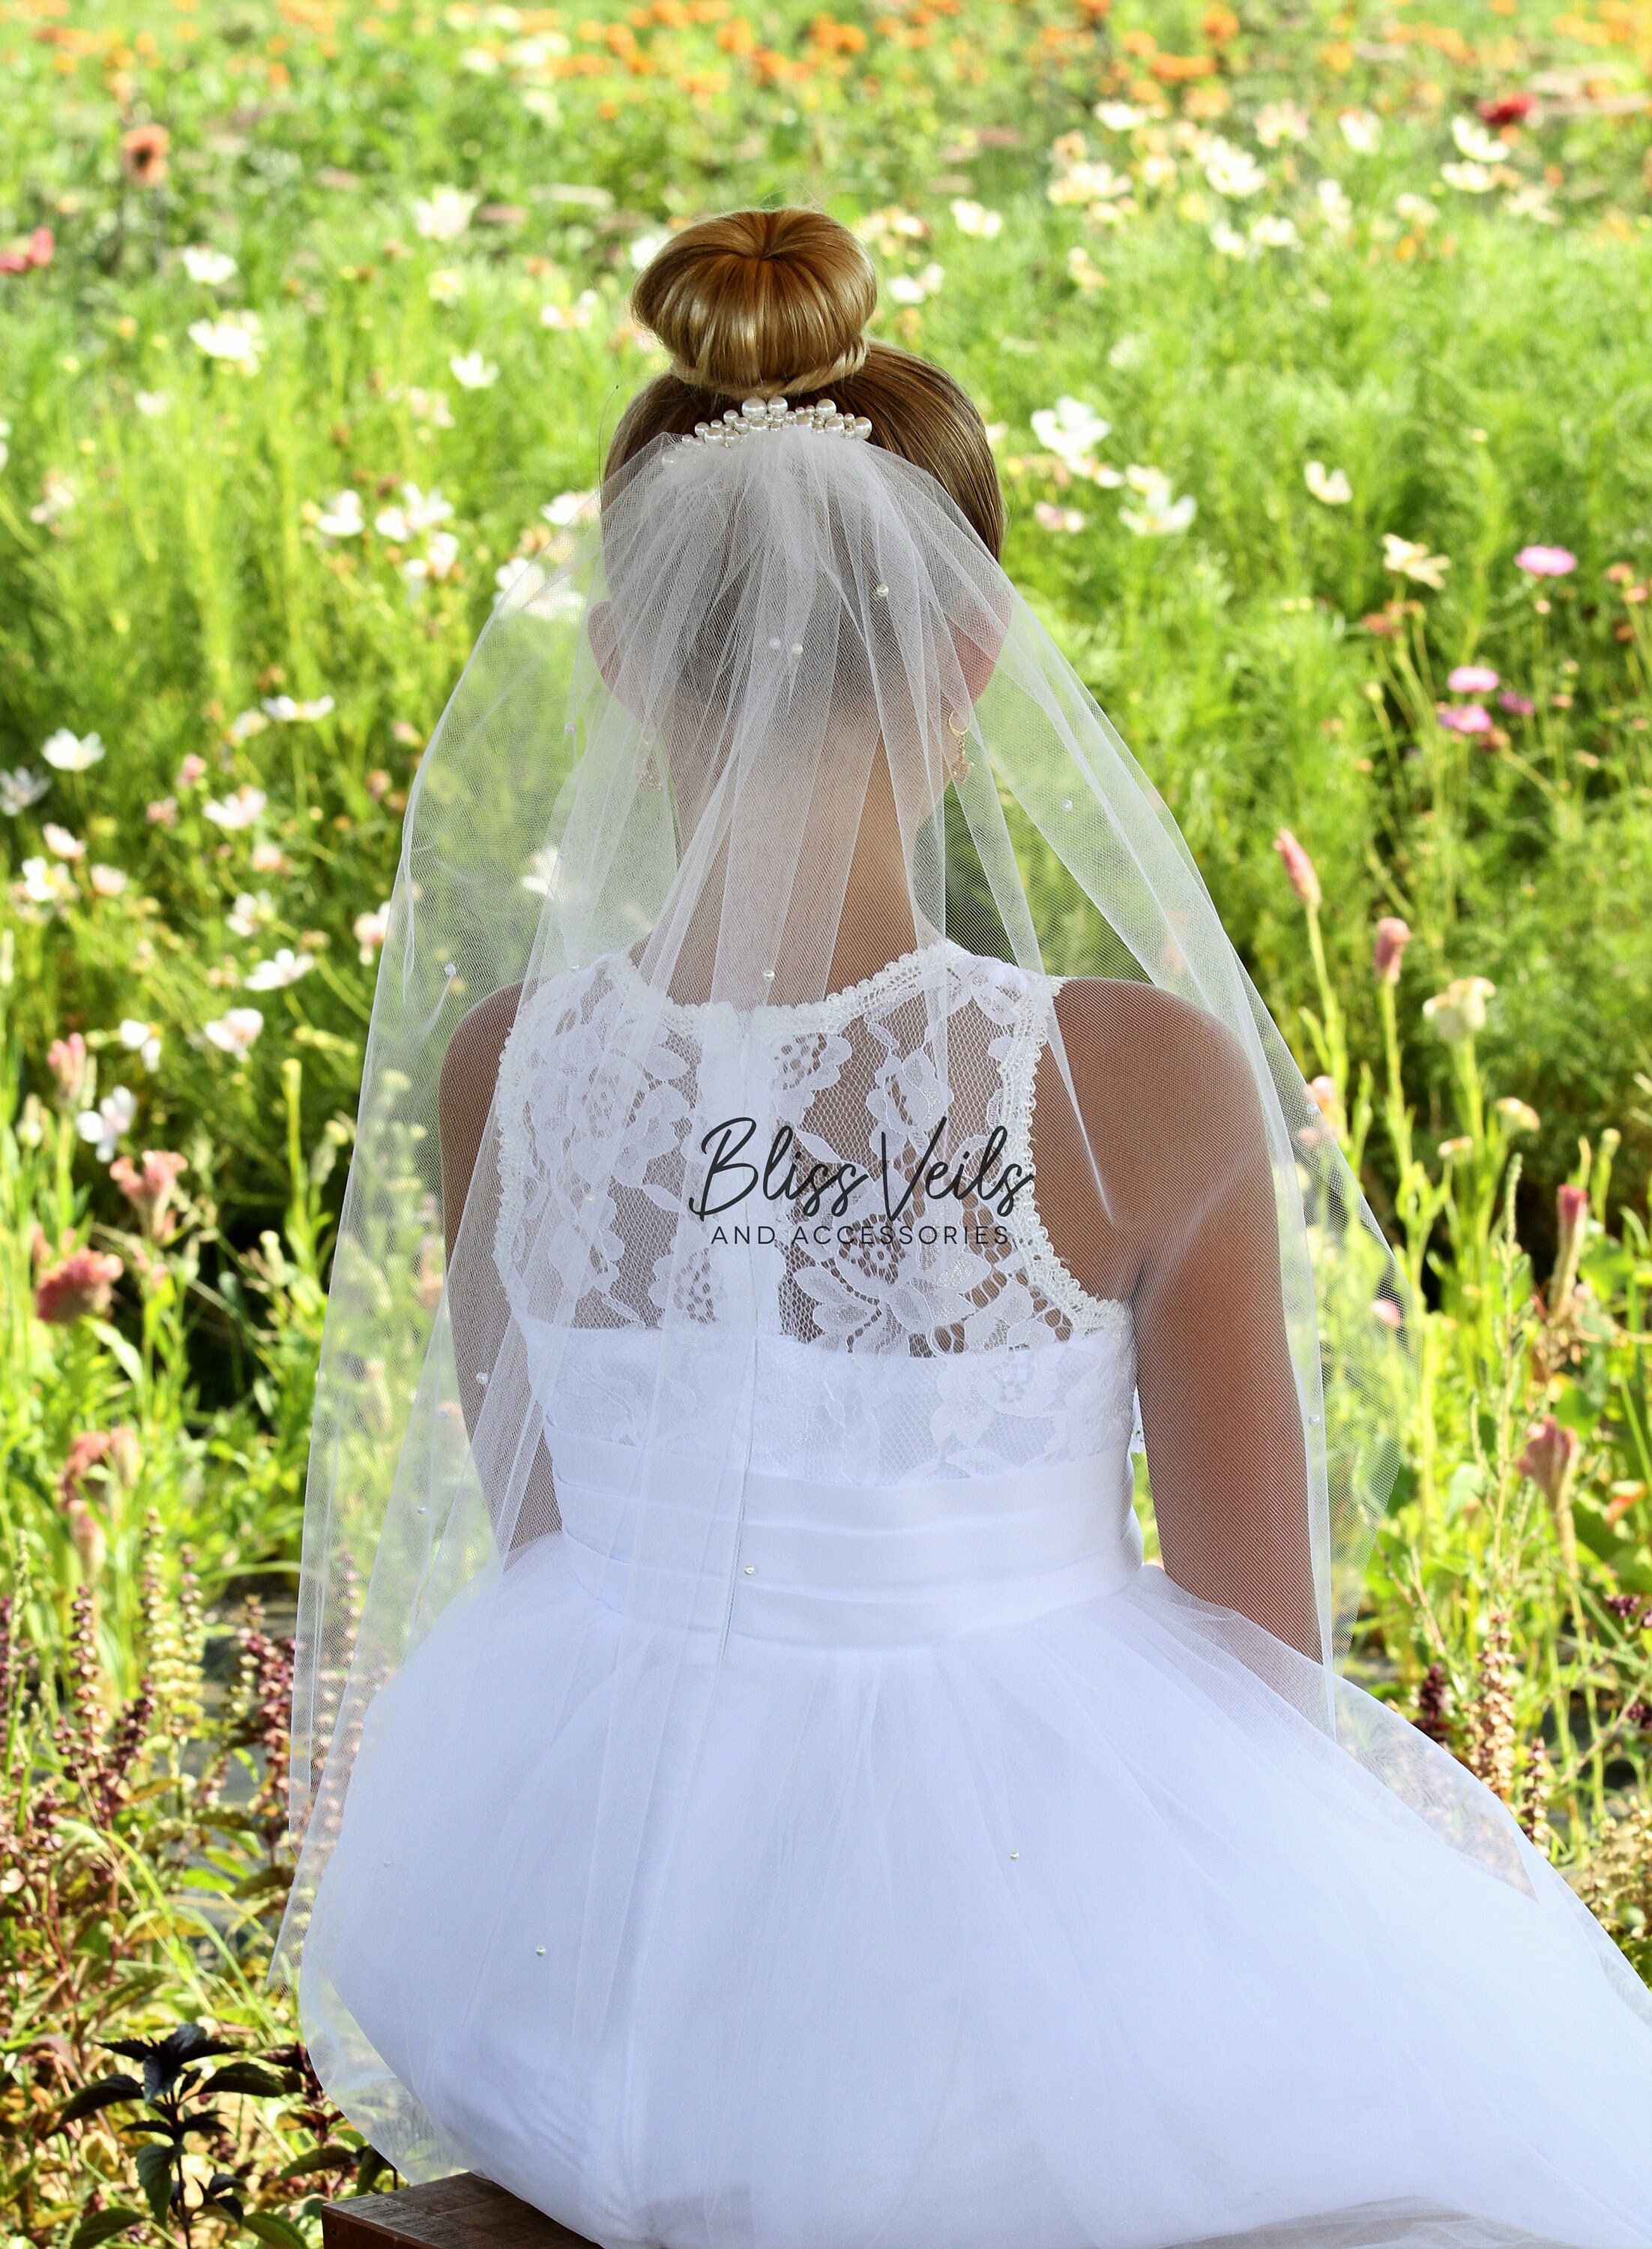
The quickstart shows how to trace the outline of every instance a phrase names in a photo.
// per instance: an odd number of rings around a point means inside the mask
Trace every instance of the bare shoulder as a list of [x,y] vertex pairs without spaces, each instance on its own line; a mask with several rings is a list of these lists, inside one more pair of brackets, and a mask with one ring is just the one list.
[[1185,1194],[1191,1180],[1224,1177],[1266,1161],[1266,1134],[1256,1081],[1239,1037],[1205,1010],[1156,987],[1122,980],[1084,979],[1064,983],[1057,995],[1056,1014],[1071,1071],[1073,1095],[1092,1145],[1109,1151],[1121,1202],[1151,1231],[1162,1221],[1167,1194],[1174,1201]]
[[1156,986],[1123,979],[1074,978],[1062,983],[1056,997],[1056,1014],[1081,1103],[1088,1108],[1090,1096],[1104,1109],[1117,1100],[1128,1100],[1137,1118],[1158,1113],[1169,1123],[1192,1104],[1203,1108],[1217,1096],[1228,1108],[1239,1100],[1254,1101],[1254,1083],[1249,1062],[1238,1038],[1209,1012]]

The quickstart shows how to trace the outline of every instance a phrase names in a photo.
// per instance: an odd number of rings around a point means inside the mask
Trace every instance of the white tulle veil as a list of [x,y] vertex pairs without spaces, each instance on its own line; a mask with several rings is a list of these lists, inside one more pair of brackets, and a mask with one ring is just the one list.
[[[1255,1462],[1258,1520],[1290,1493],[1313,1557],[1320,1664],[1280,1652],[1281,1691],[1482,1856],[1509,1860],[1508,1840],[1470,1792],[1454,1798],[1429,1743],[1420,1784],[1402,1727],[1362,1741],[1337,1682],[1371,1537],[1395,1476],[1410,1368],[1404,1288],[1325,1119],[1228,939],[1193,860],[1153,785],[952,501],[925,472],[847,430],[775,408],[758,431],[726,443],[659,438],[607,484],[600,522],[556,568],[526,567],[488,622],[418,771],[382,956],[325,1335],[306,1507],[293,1729],[292,1827],[303,1851],[279,1963],[294,1959],[374,1697],[443,1616],[559,1526],[541,1403],[555,1391],[600,1448],[607,1414],[642,1433],[606,1593],[627,1620],[592,1842],[579,2004],[593,2024],[608,2008],[634,1863],[671,1792],[661,1746],[717,1693],[718,1637],[730,1598],[764,1292],[706,1262],[703,1231],[669,1221],[683,1127],[650,1060],[696,1009],[699,1122],[718,1118],[710,1049],[736,1050],[755,1009],[812,1007],[833,989],[863,806],[887,774],[909,893],[910,944],[937,1116],[947,1108],[949,946],[1010,959],[1032,975],[1100,974],[1158,987],[1206,1019],[1244,1081],[1234,1128],[1260,1114],[1300,1442],[1290,1459]],[[523,1218],[519,1151],[487,1134],[446,1261],[437,1103],[451,1042],[483,1001],[552,1025],[568,980],[602,959],[618,960],[600,1103],[588,1106],[579,1166]],[[330,2055],[382,2146],[415,2170],[442,2160],[367,2055]],[[506,1292],[497,1256],[502,1206],[533,1231],[537,1282]],[[594,1326],[621,1336],[628,1369],[623,1401],[596,1393],[584,1347]],[[1086,1152],[1098,1214],[1107,1214],[1120,1151],[1094,1136]],[[915,1313],[944,1253],[917,1245],[908,1274]],[[1081,1110],[1057,1028],[1052,1062]],[[884,1118],[921,1146],[928,1120]]]

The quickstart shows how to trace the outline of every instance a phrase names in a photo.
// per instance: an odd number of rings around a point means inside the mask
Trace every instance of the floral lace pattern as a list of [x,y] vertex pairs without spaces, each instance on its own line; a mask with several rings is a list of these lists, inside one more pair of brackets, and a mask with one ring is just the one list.
[[[546,1377],[535,1384],[552,1422],[661,1440],[662,1414],[692,1450],[693,1404],[679,1423],[660,1371],[668,1358],[680,1389],[686,1367],[742,1340],[764,1365],[751,1428],[752,1464],[858,1482],[939,1473],[970,1475],[1088,1455],[1128,1441],[1134,1377],[1129,1306],[1086,1295],[1056,1255],[1026,1188],[1003,1215],[970,1161],[996,1127],[1004,1133],[1003,1163],[1031,1169],[1032,1090],[1058,986],[941,939],[815,1005],[744,1010],[662,1000],[624,955],[608,956],[542,987],[523,1001],[502,1067],[496,1108],[501,1197],[494,1255],[514,1314]],[[720,1210],[708,1194],[710,1140],[727,1118],[752,1120],[738,1159],[758,1178],[774,1131],[789,1131],[792,1178]],[[846,1162],[874,1175],[844,1210],[833,1207]],[[705,1391],[729,1395],[728,1367]]]

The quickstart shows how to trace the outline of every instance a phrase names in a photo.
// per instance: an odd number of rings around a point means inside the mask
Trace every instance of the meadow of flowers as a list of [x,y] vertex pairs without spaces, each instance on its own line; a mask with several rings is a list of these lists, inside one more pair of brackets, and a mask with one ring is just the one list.
[[[380,0],[0,0],[0,2201],[18,2239],[314,2241],[317,2198],[381,2169],[323,2101],[263,1968],[282,1895],[284,1649],[329,1244],[407,789],[471,639],[525,558],[559,556],[592,513],[605,433],[658,357],[626,312],[631,277],[674,224],[736,202],[814,199],[858,227],[882,274],[881,329],[952,366],[989,417],[1011,512],[1007,562],[1161,787],[1427,1306],[1400,1493],[1374,1556],[1356,1650],[1360,1671],[1502,1793],[1652,1979],[1652,3],[1603,0],[1564,13],[1525,0],[888,0],[841,11],[730,0],[562,8]],[[1063,967],[1086,965],[1052,869],[1028,861]]]

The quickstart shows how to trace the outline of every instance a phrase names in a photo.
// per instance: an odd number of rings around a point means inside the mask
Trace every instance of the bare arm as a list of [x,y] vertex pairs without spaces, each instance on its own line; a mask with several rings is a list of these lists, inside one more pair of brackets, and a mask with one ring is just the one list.
[[1058,1014],[1086,1130],[1100,1161],[1107,1201],[1103,1211],[1089,1172],[1059,1076],[1041,1064],[1036,1115],[1045,1126],[1046,1082],[1058,1121],[1066,1109],[1067,1149],[1052,1134],[1060,1215],[1046,1206],[1043,1148],[1034,1144],[1039,1208],[1056,1248],[1086,1288],[1130,1297],[1135,1315],[1139,1397],[1162,1552],[1168,1573],[1189,1593],[1237,1611],[1316,1660],[1320,1653],[1314,1602],[1302,1421],[1284,1319],[1272,1177],[1256,1088],[1242,1051],[1211,1019],[1159,992],[1095,980],[1063,987]]
[[[448,1299],[459,1388],[467,1427],[474,1437],[486,1394],[483,1378],[495,1369],[511,1314],[492,1255],[499,1186],[496,1148],[488,1129],[499,1067],[522,994],[519,984],[493,994],[464,1016],[444,1057],[438,1093],[438,1120],[442,1174],[443,1226],[448,1262]],[[519,1504],[511,1507],[507,1493],[487,1489],[497,1527],[507,1509],[512,1517],[506,1543],[513,1551],[558,1524],[551,1461],[541,1438]],[[531,1399],[523,1400],[521,1411],[535,1411]]]
[[493,994],[466,1014],[455,1034],[443,1061],[438,1091],[438,1118],[442,1178],[443,1221],[447,1255],[451,1260],[488,1119],[504,1050],[516,1016],[522,989],[519,983]]

